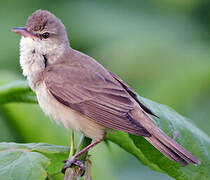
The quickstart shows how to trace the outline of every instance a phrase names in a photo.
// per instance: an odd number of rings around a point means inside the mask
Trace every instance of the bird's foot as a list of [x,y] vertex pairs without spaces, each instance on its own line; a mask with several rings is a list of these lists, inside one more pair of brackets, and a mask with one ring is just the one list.
[[73,155],[72,157],[68,159],[63,161],[65,163],[63,167],[62,168],[62,173],[66,174],[65,173],[66,169],[73,166],[74,165],[80,167],[81,172],[82,171],[81,175],[82,177],[85,173],[85,167],[83,163],[75,157]]

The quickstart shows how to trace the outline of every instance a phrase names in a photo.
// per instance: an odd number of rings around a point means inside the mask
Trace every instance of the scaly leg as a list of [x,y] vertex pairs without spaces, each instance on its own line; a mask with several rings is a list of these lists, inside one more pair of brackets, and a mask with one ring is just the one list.
[[84,175],[85,171],[85,167],[83,163],[77,159],[80,156],[85,153],[99,143],[104,140],[105,134],[103,138],[92,143],[79,152],[75,154],[75,155],[68,159],[64,161],[65,163],[62,169],[62,173],[65,173],[65,171],[67,168],[72,166],[73,165],[79,166],[82,170],[83,171],[82,175]]

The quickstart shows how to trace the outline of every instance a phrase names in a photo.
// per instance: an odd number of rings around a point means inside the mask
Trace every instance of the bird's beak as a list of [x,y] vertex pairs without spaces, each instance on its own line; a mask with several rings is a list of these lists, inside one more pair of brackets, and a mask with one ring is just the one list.
[[38,36],[28,31],[27,30],[26,28],[18,27],[19,28],[14,28],[13,27],[12,32],[14,32],[21,35],[21,36],[35,38],[40,38]]

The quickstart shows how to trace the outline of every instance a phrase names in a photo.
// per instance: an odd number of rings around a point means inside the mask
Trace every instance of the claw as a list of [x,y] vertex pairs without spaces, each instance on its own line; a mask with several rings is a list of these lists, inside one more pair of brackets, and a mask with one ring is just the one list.
[[75,165],[80,167],[80,170],[82,170],[81,176],[83,176],[85,173],[85,167],[83,163],[77,159],[76,160],[74,164],[75,164]]
[[61,171],[64,175],[66,170],[66,169],[70,167],[72,167],[72,165],[79,166],[80,168],[80,170],[82,170],[81,176],[83,176],[85,173],[85,167],[83,163],[76,158],[74,157],[72,157],[68,159],[63,161],[65,163]]

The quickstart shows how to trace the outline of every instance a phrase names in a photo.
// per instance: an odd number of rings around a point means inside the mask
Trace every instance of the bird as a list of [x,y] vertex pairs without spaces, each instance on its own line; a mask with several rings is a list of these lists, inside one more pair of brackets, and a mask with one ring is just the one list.
[[24,76],[26,76],[30,87],[36,94],[40,106],[44,113],[57,123],[62,124],[65,128],[79,132],[92,139],[94,141],[81,151],[65,161],[62,171],[64,173],[67,168],[77,164],[85,172],[85,167],[78,159],[78,157],[92,148],[97,144],[104,140],[108,131],[113,130],[118,130],[137,135],[142,136],[163,154],[170,159],[185,165],[190,163],[196,165],[200,164],[199,160],[182,146],[177,143],[162,131],[155,123],[150,115],[158,117],[147,107],[139,100],[136,92],[118,76],[108,70],[100,64],[93,58],[72,48],[69,42],[67,33],[64,24],[53,14],[46,10],[37,10],[28,18],[25,26],[21,28],[13,28],[12,31],[21,35],[20,46],[20,63]]

